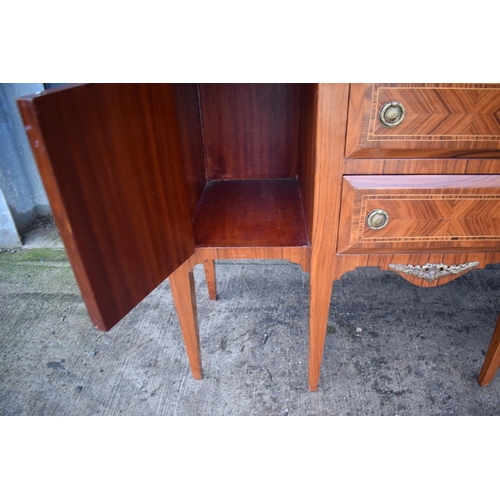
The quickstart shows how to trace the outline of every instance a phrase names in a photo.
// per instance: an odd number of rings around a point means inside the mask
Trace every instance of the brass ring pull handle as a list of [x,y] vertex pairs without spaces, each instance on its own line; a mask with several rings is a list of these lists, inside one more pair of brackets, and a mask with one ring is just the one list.
[[387,225],[389,221],[389,216],[387,212],[381,209],[376,209],[371,211],[368,215],[366,219],[366,223],[371,230],[377,230],[381,229]]
[[400,124],[403,120],[405,116],[406,111],[404,107],[400,102],[396,101],[391,101],[384,104],[380,109],[379,114],[379,118],[381,122],[384,126],[389,128],[394,127]]

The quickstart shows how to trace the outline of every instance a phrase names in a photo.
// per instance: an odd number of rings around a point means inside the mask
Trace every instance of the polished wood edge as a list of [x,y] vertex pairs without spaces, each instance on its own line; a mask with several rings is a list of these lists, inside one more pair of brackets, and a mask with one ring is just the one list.
[[115,325],[106,323],[100,310],[91,285],[83,262],[78,251],[64,203],[53,168],[44,144],[44,139],[39,127],[35,102],[38,94],[30,97],[20,98],[17,102],[34,157],[38,166],[44,186],[48,196],[55,221],[58,228],[77,282],[90,317],[95,327],[100,330],[107,330]]
[[461,174],[498,174],[498,159],[464,159],[455,159],[451,158],[445,159],[421,159],[413,158],[411,159],[346,159],[344,163],[344,175],[444,175],[448,174],[452,175]]
[[339,227],[339,218],[331,215],[340,213],[341,187],[343,168],[347,109],[349,97],[349,84],[318,84],[315,149],[313,225],[311,236],[311,254],[309,308],[309,368],[308,385],[310,391],[316,391],[318,387],[331,297],[332,283],[330,276],[334,269],[334,257],[332,251],[336,245]]
[[194,378],[198,380],[202,379],[202,371],[200,347],[197,308],[193,270],[196,260],[194,254],[171,274],[169,278],[170,286],[187,354],[192,374]]
[[353,242],[351,241],[353,233],[353,227],[356,223],[354,215],[354,204],[356,192],[352,183],[347,181],[346,175],[342,180],[342,201],[340,211],[340,224],[339,235],[337,241],[337,253],[341,254],[346,252],[353,246]]
[[487,351],[478,379],[478,383],[482,386],[486,386],[490,384],[494,377],[500,365],[500,315],[498,320]]
[[310,250],[308,246],[302,247],[197,247],[194,254],[193,265],[202,264],[209,260],[227,260],[250,259],[287,260],[293,263],[299,264],[304,272],[309,272],[310,262]]
[[209,299],[212,300],[217,300],[216,277],[216,271],[214,261],[213,259],[208,259],[203,262],[205,273],[206,282],[208,291]]
[[[376,194],[383,194],[397,190],[408,190],[408,193],[404,192],[400,194],[424,193],[427,189],[438,190],[439,194],[443,190],[456,190],[458,189],[474,193],[476,189],[500,188],[500,175],[488,174],[466,175],[441,175],[415,174],[413,175],[348,175],[344,176],[344,180],[350,184],[356,190],[366,190],[366,192]],[[383,193],[379,192],[383,189]]]
[[[438,149],[424,148],[420,149],[414,148],[410,148],[407,143],[401,143],[392,141],[398,149],[384,149],[380,147],[361,148],[345,156],[349,159],[388,159],[392,158],[397,159],[409,159],[413,158],[418,159],[426,158],[433,159],[439,158],[444,159],[472,159],[476,158],[493,159],[500,157],[500,153],[496,149],[473,151],[465,149],[458,149],[451,145],[447,148]],[[403,149],[406,144],[407,148]]]
[[299,151],[298,180],[299,184],[303,210],[306,226],[308,242],[312,240],[313,215],[313,209],[314,173],[316,153],[315,145],[316,140],[318,105],[318,84],[301,84],[301,106],[299,126]]

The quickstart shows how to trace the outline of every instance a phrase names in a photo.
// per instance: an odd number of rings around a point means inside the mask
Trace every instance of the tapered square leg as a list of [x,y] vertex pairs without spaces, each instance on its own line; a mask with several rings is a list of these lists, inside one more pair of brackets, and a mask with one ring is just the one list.
[[478,378],[478,381],[481,386],[486,386],[491,382],[496,372],[500,365],[500,315],[499,317],[485,357],[481,371]]
[[185,263],[169,276],[170,284],[174,302],[178,317],[192,374],[195,379],[202,379],[202,375],[200,349],[196,299],[194,279],[192,269],[188,263]]
[[328,321],[332,290],[332,280],[329,275],[321,272],[312,270],[310,276],[310,307],[309,312],[310,316],[309,349],[309,391],[316,391],[318,386],[325,339]]
[[204,260],[204,266],[205,274],[209,297],[210,300],[217,300],[216,279],[215,267],[214,260]]

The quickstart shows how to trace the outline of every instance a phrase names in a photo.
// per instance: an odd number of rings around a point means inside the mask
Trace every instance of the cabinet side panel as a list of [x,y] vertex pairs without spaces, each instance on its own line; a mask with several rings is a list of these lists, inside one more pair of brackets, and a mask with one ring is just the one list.
[[184,164],[184,170],[191,214],[193,218],[202,194],[206,183],[205,163],[198,94],[198,88],[197,84],[175,84],[174,87],[179,127],[179,134],[181,150]]
[[115,324],[194,252],[194,244],[178,134],[173,91],[170,85],[119,85],[97,84],[63,89],[21,99],[19,105],[30,141],[64,242],[85,302],[94,323],[99,329],[109,329]]
[[317,109],[317,84],[303,84],[301,87],[301,101],[300,114],[299,137],[299,150],[298,177],[309,241],[311,241],[314,205],[314,176],[316,133]]
[[298,135],[300,108],[300,84],[201,84],[200,89],[203,129],[207,158],[207,180],[239,179],[295,178],[297,174]]

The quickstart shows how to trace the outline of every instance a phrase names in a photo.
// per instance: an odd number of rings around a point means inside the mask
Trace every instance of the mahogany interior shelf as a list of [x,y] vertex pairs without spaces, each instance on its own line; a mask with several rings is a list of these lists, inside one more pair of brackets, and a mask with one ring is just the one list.
[[299,184],[296,179],[272,179],[270,180],[242,180],[212,181],[207,183],[195,215],[193,227],[196,247],[209,247],[268,246],[272,247],[287,246],[308,246],[307,229],[301,199]]

